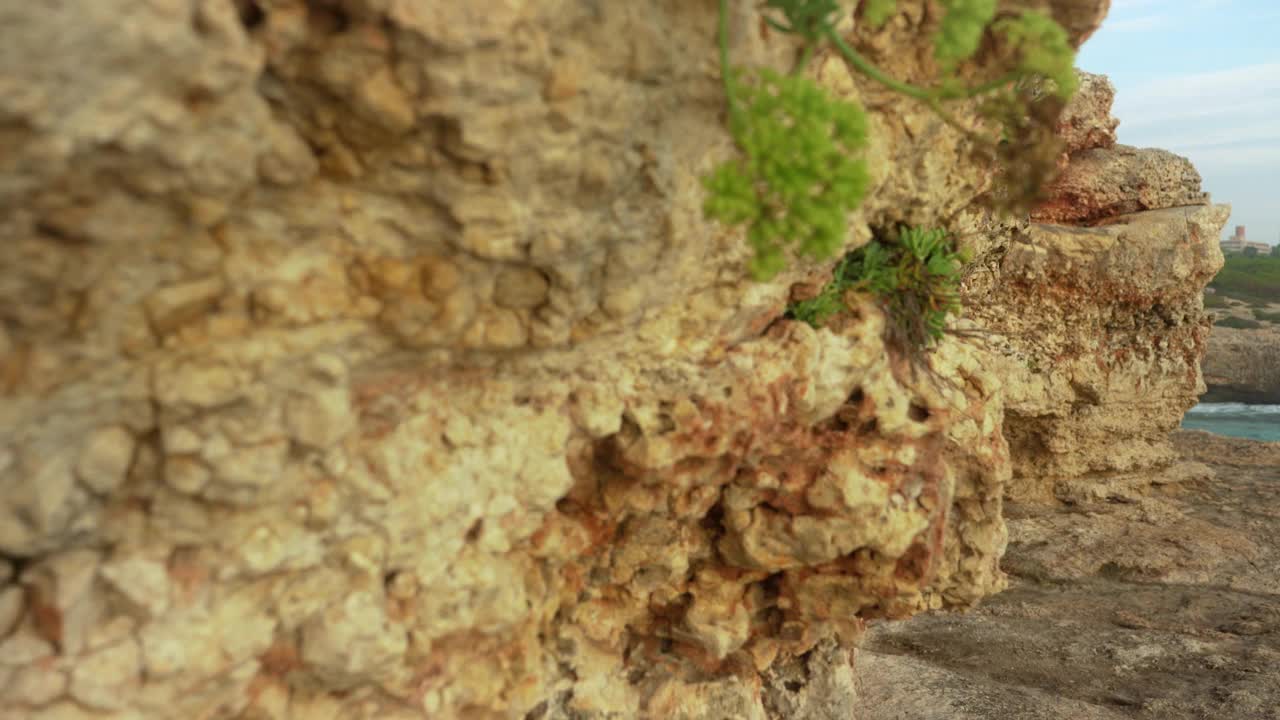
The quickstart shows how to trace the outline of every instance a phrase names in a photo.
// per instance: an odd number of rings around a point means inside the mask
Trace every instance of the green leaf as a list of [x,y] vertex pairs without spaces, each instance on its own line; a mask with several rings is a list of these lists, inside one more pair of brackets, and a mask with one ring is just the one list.
[[996,31],[1002,34],[1006,41],[1019,55],[1018,69],[1022,72],[1033,75],[1040,75],[1053,81],[1056,87],[1056,94],[1063,99],[1069,99],[1075,92],[1077,81],[1074,69],[1075,54],[1066,31],[1048,15],[1038,11],[1028,10],[1013,18],[1002,19],[995,24]]
[[995,15],[997,0],[942,0],[945,13],[934,41],[935,47],[935,56],[945,69],[951,70],[959,63],[970,58],[977,50],[987,26]]
[[782,32],[800,35],[810,42],[818,40],[824,30],[833,24],[835,15],[839,12],[839,4],[834,0],[766,0],[765,7],[769,9],[780,10],[786,22],[780,22],[771,18],[765,18],[768,24]]
[[865,160],[860,156],[868,137],[865,113],[857,104],[837,99],[807,78],[783,75],[763,68],[752,83],[741,83],[731,128],[742,159],[721,165],[703,180],[709,194],[703,208],[706,216],[729,225],[748,224],[748,241],[757,253],[749,268],[756,278],[771,277],[785,265],[785,247],[795,247],[800,253],[819,259],[830,257],[845,243],[848,215],[863,199],[870,183]]
[[704,212],[707,216],[729,225],[754,221],[760,214],[761,210],[750,179],[736,162],[726,162],[717,167],[710,175],[704,178],[703,183],[709,194],[704,202]]
[[874,29],[878,29],[884,25],[887,21],[896,11],[896,0],[866,0],[862,9],[862,16],[869,24]]
[[850,289],[869,293],[878,298],[888,313],[892,336],[906,343],[912,351],[924,350],[944,336],[948,316],[959,311],[960,255],[952,247],[946,231],[939,229],[902,228],[893,242],[877,239],[846,255],[834,269],[832,279],[815,298],[795,304],[788,309],[791,317],[819,326],[843,308],[843,294]]
[[[729,108],[729,127],[741,156],[719,166],[703,179],[708,195],[703,205],[706,217],[731,225],[743,225],[754,254],[749,267],[753,277],[769,278],[781,270],[789,253],[796,252],[820,259],[838,252],[846,240],[848,216],[862,202],[871,182],[862,152],[867,145],[868,125],[865,111],[857,104],[836,98],[795,70],[787,76],[765,68],[751,73],[729,67],[728,0],[720,0],[720,58]],[[919,87],[893,79],[860,56],[833,29],[841,13],[840,0],[762,0],[768,26],[804,38],[804,59],[823,44],[833,44],[855,70],[895,91],[928,103],[946,122],[968,133],[984,154],[999,161],[1015,198],[1034,197],[1044,177],[1039,150],[1053,144],[1044,140],[1062,100],[1075,90],[1074,52],[1066,32],[1047,14],[1030,10],[993,22],[999,0],[937,0],[944,12],[934,38],[934,53],[944,73],[932,86]],[[915,287],[928,302],[893,303],[900,308],[952,308],[956,302],[944,288],[953,286],[961,263],[943,232],[905,229],[892,251],[876,251],[874,242],[847,270],[858,268],[856,287],[884,294],[898,287]],[[971,88],[954,73],[958,65],[976,54],[989,28],[1002,38],[1016,65]],[[941,107],[944,101],[980,97],[982,114],[1001,123],[1001,142],[966,130]],[[861,18],[873,27],[882,26],[897,10],[896,0],[861,0]],[[918,319],[910,335],[918,340],[931,321]],[[1057,98],[1044,93],[1041,78],[1052,81]],[[925,309],[908,312],[920,317]]]

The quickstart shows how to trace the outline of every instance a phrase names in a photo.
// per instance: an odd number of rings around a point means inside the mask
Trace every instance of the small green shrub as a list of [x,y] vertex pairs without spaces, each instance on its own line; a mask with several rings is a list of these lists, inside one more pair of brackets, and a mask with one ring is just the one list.
[[1228,328],[1241,329],[1257,329],[1262,327],[1262,324],[1256,321],[1232,316],[1228,316],[1215,321],[1214,325]]
[[958,286],[964,259],[952,246],[946,231],[903,228],[892,238],[875,240],[845,256],[837,265],[832,279],[816,297],[793,304],[788,310],[788,316],[818,327],[844,308],[846,291],[867,292],[874,296],[886,311],[889,339],[910,350],[926,349],[943,337],[948,315],[958,313],[960,309]]
[[747,239],[754,252],[749,268],[754,277],[767,280],[785,267],[784,246],[795,243],[803,254],[820,260],[832,256],[846,240],[848,214],[860,204],[870,182],[865,160],[857,154],[866,146],[866,115],[854,104],[836,100],[807,78],[782,75],[763,69],[753,84],[731,80],[741,109],[730,120],[730,129],[742,155],[719,166],[703,181],[709,193],[704,206],[705,214],[727,225],[747,224]]
[[[1058,157],[1051,120],[1075,90],[1074,53],[1065,30],[1046,14],[1031,9],[997,16],[997,0],[941,0],[944,13],[932,45],[943,74],[930,86],[919,86],[893,79],[867,60],[834,29],[844,10],[838,0],[764,0],[764,21],[775,30],[801,38],[803,46],[789,75],[763,70],[750,72],[732,67],[728,53],[729,0],[719,0],[719,45],[720,67],[728,109],[728,126],[740,153],[705,176],[705,215],[727,225],[744,225],[753,253],[748,269],[755,280],[768,280],[784,267],[789,247],[818,260],[832,256],[845,241],[848,215],[861,203],[869,182],[862,152],[866,145],[867,118],[861,105],[836,98],[802,75],[810,57],[824,45],[832,49],[853,70],[891,90],[922,102],[944,121],[967,136],[977,150],[1001,166],[1002,190],[992,194],[993,202],[1007,209],[1033,200]],[[962,79],[958,67],[975,55],[987,35],[995,38],[1005,65],[973,85]],[[974,100],[984,116],[1001,127],[995,134],[976,131],[959,122],[944,107],[945,102]],[[860,4],[865,21],[879,27],[898,11],[895,0],[871,0]]]
[[1231,254],[1226,256],[1224,267],[1210,283],[1218,295],[1240,300],[1256,306],[1264,306],[1270,303],[1280,303],[1280,257],[1270,256],[1246,257],[1240,254]]
[[851,270],[859,250],[848,254],[835,266],[832,278],[815,297],[793,303],[787,309],[786,317],[805,322],[815,328],[821,327],[834,315],[845,309],[844,292],[857,286],[860,280]]
[[1276,324],[1280,324],[1280,312],[1269,311],[1259,308],[1253,308],[1252,313],[1255,319],[1259,321]]

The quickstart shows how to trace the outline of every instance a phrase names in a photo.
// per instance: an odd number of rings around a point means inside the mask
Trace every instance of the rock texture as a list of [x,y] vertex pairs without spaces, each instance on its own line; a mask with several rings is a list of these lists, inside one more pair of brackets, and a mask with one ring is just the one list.
[[[914,375],[882,343],[883,316],[870,304],[823,332],[781,318],[791,284],[822,279],[806,266],[763,286],[744,280],[742,239],[702,221],[698,177],[729,151],[715,55],[715,3],[439,2],[428,0],[103,0],[91,3],[9,3],[0,10],[0,574],[0,715],[29,718],[692,718],[831,717],[854,705],[849,648],[868,619],[969,604],[1003,586],[1001,496],[1010,471],[999,384],[973,340],[953,337],[934,355],[932,373]],[[918,104],[862,83],[829,57],[812,69],[819,81],[872,107],[872,193],[848,245],[891,223],[938,225],[972,203],[990,181],[964,137]],[[938,14],[907,4],[882,33],[841,26],[899,78],[929,78],[930,53],[902,51],[930,34]],[[784,67],[796,49],[761,23],[754,3],[735,2],[731,26],[735,61]],[[1105,2],[1055,2],[1052,9],[1081,38],[1098,24]]]
[[1268,720],[1280,717],[1280,615],[1275,599],[1280,590],[1280,445],[1220,437],[1198,432],[1175,433],[1179,475],[1159,474],[1160,485],[1125,495],[1122,502],[1085,501],[1073,507],[1013,504],[1009,508],[1011,541],[1005,565],[1012,576],[1012,587],[967,616],[935,614],[873,628],[855,663],[857,681],[867,701],[856,716],[865,720],[949,719],[974,720],[1097,718]]
[[1201,398],[1205,402],[1237,402],[1271,404],[1280,404],[1280,337],[1273,328],[1253,330],[1215,326],[1209,336],[1204,363],[1204,376],[1209,391]]
[[1063,170],[1069,166],[1072,155],[1086,151],[1113,149],[1117,143],[1116,131],[1120,121],[1109,114],[1115,97],[1115,88],[1106,76],[1079,71],[1077,75],[1079,83],[1076,93],[1059,118],[1057,133],[1063,144],[1064,152]]
[[[966,282],[966,313],[988,348],[1003,380],[1006,411],[1003,431],[1010,444],[1015,473],[1008,495],[1023,499],[1109,492],[1116,483],[1147,482],[1143,475],[1171,464],[1176,457],[1166,438],[1204,390],[1200,366],[1210,325],[1202,306],[1202,290],[1224,262],[1216,241],[1230,208],[1206,203],[1190,163],[1162,151],[1138,151],[1113,145],[1109,83],[1085,75],[1082,93],[1064,115],[1063,136],[1082,145],[1068,146],[1069,164],[1064,178],[1049,189],[1053,195],[1028,223],[980,226],[974,245],[979,256]],[[1090,125],[1082,118],[1099,113],[1092,125],[1103,130],[1093,133],[1076,129]]]
[[[1165,150],[1151,148],[1145,149],[1116,145],[1073,152],[1063,173],[1048,189],[1050,199],[1030,214],[1034,222],[1074,225],[1100,224],[1119,216],[1143,211],[1206,204],[1209,196],[1200,190],[1201,178],[1190,161]],[[1083,136],[1077,140],[1090,144],[1113,139],[1100,132],[1098,137]]]
[[[992,184],[966,136],[917,103],[861,80],[829,56],[815,62],[813,78],[870,109],[872,190],[847,239],[850,248],[894,224],[976,226],[967,323],[917,371],[884,344],[882,311],[866,301],[820,332],[782,317],[793,286],[823,280],[820,269],[803,265],[765,285],[744,280],[742,239],[702,220],[699,177],[729,152],[716,56],[715,3],[439,2],[428,0],[103,0],[92,3],[8,3],[0,16],[0,716],[50,720],[105,718],[832,718],[860,709],[852,650],[867,621],[968,606],[1005,586],[1003,496],[1031,497],[1140,470],[1172,461],[1165,434],[1198,391],[1205,326],[1197,297],[1220,261],[1215,240],[1226,209],[1205,205],[1193,169],[1171,156],[1115,148],[1109,85],[1094,77],[1059,128],[1070,143],[1066,175],[1038,218],[1081,225],[1001,225],[971,210]],[[936,70],[923,44],[939,19],[932,3],[905,3],[882,31],[843,22],[839,29],[895,77],[924,82]],[[735,62],[785,68],[796,51],[745,1],[732,3],[730,34]],[[1078,42],[1099,26],[1106,0],[1055,0],[1047,5]],[[971,109],[955,108],[960,125],[980,122]]]

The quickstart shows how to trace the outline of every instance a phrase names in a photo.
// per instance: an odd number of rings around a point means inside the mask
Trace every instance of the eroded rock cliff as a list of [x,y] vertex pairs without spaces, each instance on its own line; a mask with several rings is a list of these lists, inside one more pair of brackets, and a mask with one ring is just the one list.
[[[923,614],[904,622],[877,624],[858,650],[854,668],[864,699],[861,720],[959,720],[1057,718],[1112,720],[1132,717],[1253,719],[1275,708],[1277,643],[1264,639],[1279,620],[1271,602],[1276,588],[1276,460],[1280,445],[1170,431],[1204,388],[1198,364],[1203,352],[1228,337],[1209,329],[1199,294],[1223,262],[1216,243],[1227,209],[1206,204],[1193,167],[1170,153],[1114,146],[1116,121],[1109,117],[1113,91],[1104,77],[1084,75],[1081,93],[1063,115],[1060,133],[1068,142],[1066,170],[1030,223],[987,224],[973,242],[981,254],[967,282],[966,311],[992,352],[990,365],[1002,379],[1013,476],[1007,487],[1008,553],[1001,562],[1012,586],[970,614]],[[1213,350],[1205,360],[1204,380],[1221,381],[1223,371],[1254,381],[1240,365],[1215,370]]]
[[[715,3],[435,2],[424,0],[110,0],[76,5],[34,3],[0,8],[0,544],[0,711],[29,718],[846,717],[856,701],[848,651],[866,619],[969,604],[1003,586],[1001,498],[1012,466],[1027,493],[1040,459],[1062,478],[1148,466],[1164,457],[1161,428],[1196,388],[1203,328],[1186,289],[1213,273],[1218,208],[1161,209],[1197,198],[1184,166],[1168,166],[1135,206],[1098,194],[1099,213],[1153,209],[1095,229],[1023,226],[975,240],[984,253],[971,283],[972,325],[988,332],[948,338],[931,358],[933,375],[914,374],[882,341],[882,313],[869,303],[820,332],[781,318],[792,285],[823,279],[808,266],[761,285],[744,280],[742,240],[702,220],[698,176],[728,152],[714,43]],[[944,225],[990,188],[965,136],[916,103],[862,82],[827,57],[813,76],[871,109],[873,187],[850,244],[891,223]],[[898,78],[929,78],[935,68],[921,44],[939,18],[932,4],[900,3],[902,10],[877,34],[846,21],[841,29]],[[741,63],[784,66],[794,48],[765,30],[752,3],[733,3],[732,50]],[[1047,3],[1079,43],[1105,14],[1106,1]],[[1066,115],[1086,153],[1115,127],[1078,109]],[[1139,411],[1121,409],[1140,390],[1159,394]],[[1110,178],[1133,174],[1123,162],[1101,164]]]
[[1017,499],[1048,498],[1058,495],[1106,493],[1112,483],[1147,482],[1151,471],[1167,468],[1177,458],[1167,437],[1204,389],[1199,363],[1204,354],[1210,323],[1203,310],[1202,291],[1224,263],[1217,241],[1230,207],[1209,204],[1190,162],[1165,151],[1116,146],[1110,109],[1114,91],[1104,77],[1086,76],[1059,133],[1069,141],[1066,169],[1029,221],[1000,224],[974,240],[979,257],[967,281],[965,306],[968,316],[982,330],[1004,383],[1005,431],[1014,463],[1008,495]]

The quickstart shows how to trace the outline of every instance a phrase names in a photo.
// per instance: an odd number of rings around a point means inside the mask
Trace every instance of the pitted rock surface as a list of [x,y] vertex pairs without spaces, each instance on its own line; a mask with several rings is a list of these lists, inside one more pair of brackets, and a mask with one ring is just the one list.
[[[1071,152],[1065,176],[1049,188],[1050,198],[1031,215],[1032,222],[975,220],[974,260],[964,287],[966,317],[980,335],[1004,384],[1005,428],[1014,468],[1007,495],[1023,501],[1104,496],[1119,488],[1144,485],[1177,458],[1167,437],[1206,388],[1200,366],[1209,336],[1209,319],[1203,309],[1202,291],[1224,263],[1217,239],[1229,215],[1229,206],[1208,204],[1192,164],[1164,151],[1111,147],[1105,135],[1116,126],[1109,114],[1112,93],[1106,79],[1082,74],[1082,91],[1065,110],[1063,123],[1099,129],[1100,135],[1067,131],[1069,150],[1076,141],[1085,149]],[[1075,192],[1077,179],[1090,200]]]
[[[1109,413],[1130,388],[1087,369],[1092,356],[1141,337],[1153,350],[1130,363],[1134,375],[1159,367],[1159,412],[1134,432],[1162,453],[1160,426],[1196,387],[1197,309],[1183,298],[1213,267],[1218,208],[1158,212],[1076,234],[1042,227],[980,237],[992,311],[1015,322],[1055,324],[1086,295],[1119,302],[1112,314],[1087,304],[1079,321],[1119,329],[1099,345],[1060,333],[1007,356],[1063,364],[1042,386],[994,358],[981,333],[950,336],[919,372],[884,344],[882,312],[867,301],[820,332],[782,318],[792,284],[822,282],[824,270],[804,263],[768,284],[745,279],[743,238],[703,220],[699,176],[730,153],[715,48],[715,3],[601,4],[554,0],[476,4],[413,0],[106,0],[86,4],[26,3],[0,9],[0,558],[0,715],[36,718],[841,718],[860,702],[851,663],[866,620],[970,605],[1005,586],[1003,497],[1012,471],[1025,478],[1036,417],[1083,444],[1128,418],[1086,418],[1077,399],[1095,393]],[[822,56],[811,76],[870,109],[872,192],[850,223],[849,249],[885,226],[945,224],[967,212],[992,183],[964,136],[914,101],[892,94]],[[920,82],[936,69],[924,45],[938,18],[924,3],[906,3],[880,32],[845,19],[838,28],[893,75]],[[736,63],[786,68],[797,48],[762,24],[754,3],[733,2],[729,34]],[[1106,1],[1054,0],[1049,7],[1078,42],[1099,25]],[[1172,162],[1171,177],[1146,203],[1189,197],[1185,168]],[[1067,444],[1048,455],[1065,476],[1085,465],[1086,449]],[[960,123],[978,123],[974,108],[955,108]],[[1172,242],[1175,220],[1195,233]]]

